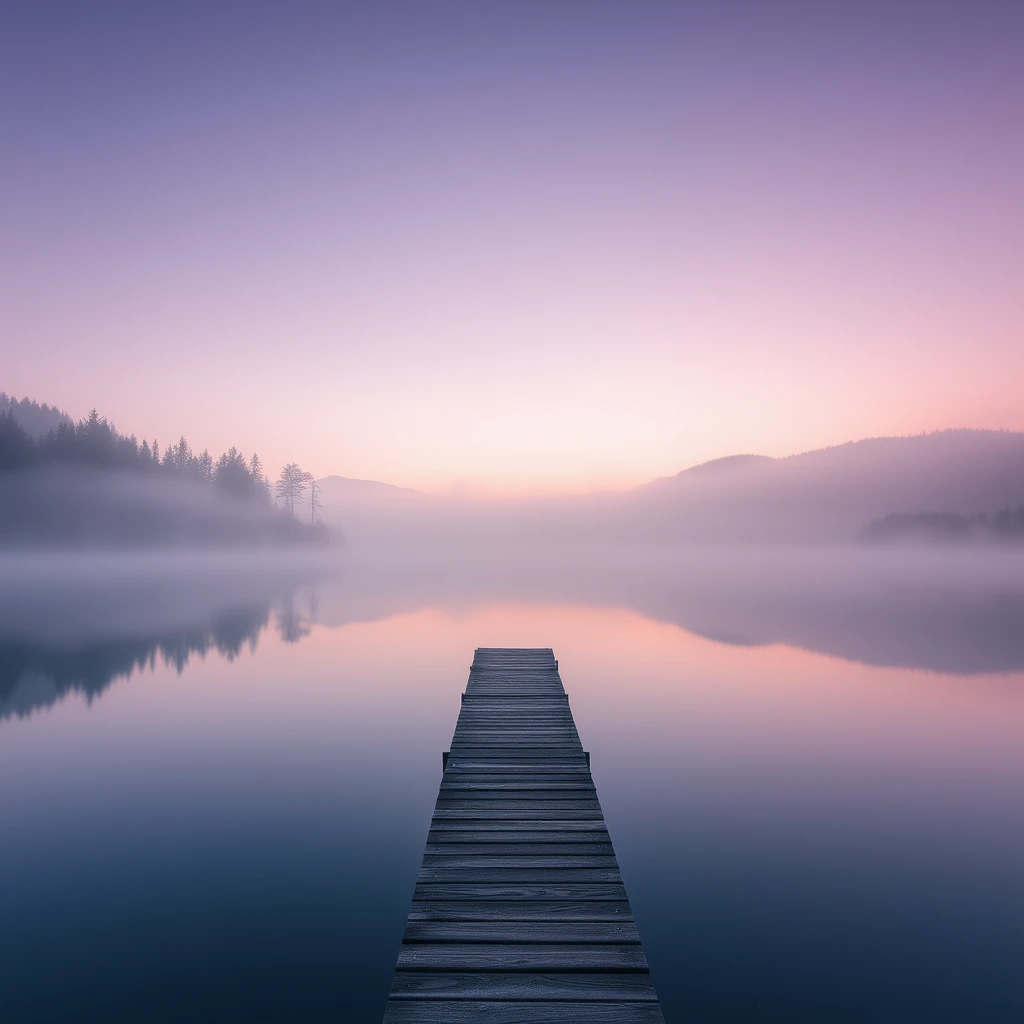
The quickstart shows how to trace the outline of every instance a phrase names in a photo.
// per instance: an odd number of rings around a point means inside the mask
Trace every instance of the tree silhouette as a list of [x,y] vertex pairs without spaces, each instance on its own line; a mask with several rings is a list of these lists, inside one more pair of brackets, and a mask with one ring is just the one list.
[[[257,503],[269,511],[272,489],[257,453],[247,460],[234,446],[215,461],[208,450],[196,455],[185,436],[162,450],[157,440],[139,442],[135,434],[122,434],[94,409],[76,425],[61,412],[25,399],[18,403],[0,392],[0,474],[7,476],[52,466],[74,465],[86,470],[145,475],[190,488],[216,491],[235,500]],[[77,506],[73,498],[45,506],[54,513],[41,519],[33,504],[48,486],[47,476],[31,474],[31,487],[15,492],[19,500],[0,503],[0,536],[83,538],[97,533],[96,518]],[[311,497],[311,524],[291,522],[279,516],[249,518],[244,529],[239,521],[231,528],[214,526],[211,519],[206,528],[205,539],[237,539],[242,537],[271,536],[280,541],[325,543],[329,538],[325,525],[317,520],[320,498],[318,485]],[[137,540],[183,536],[187,502],[176,505],[165,500],[150,505],[145,515],[122,510],[122,519],[107,518],[107,524],[116,523],[121,536]],[[274,491],[294,521],[312,477],[293,462],[285,466]],[[56,422],[35,440],[20,418],[23,408],[36,417],[37,423]]]
[[37,440],[45,436],[52,430],[56,430],[63,422],[71,426],[72,422],[68,414],[57,408],[25,398],[18,400],[0,391],[0,413],[11,412],[32,440]]
[[28,464],[32,454],[33,443],[31,438],[27,432],[9,411],[0,412],[0,470],[8,470],[19,469]]
[[245,460],[234,446],[229,451],[219,458],[214,469],[213,476],[214,486],[231,497],[244,500],[253,497],[254,483]]
[[263,468],[261,461],[257,453],[253,453],[249,465],[249,472],[253,480],[256,496],[264,500],[269,500],[270,496],[270,485]]
[[283,503],[285,509],[293,516],[295,515],[295,506],[300,504],[307,484],[313,479],[311,474],[303,471],[297,463],[288,463],[282,469],[276,485],[276,495]]
[[178,442],[169,452],[171,453],[171,461],[174,469],[179,476],[185,477],[188,473],[193,457],[192,451],[184,435],[181,435]]
[[200,456],[196,457],[193,462],[192,474],[199,483],[206,484],[212,484],[214,480],[214,465],[212,457],[208,451],[204,449]]
[[317,481],[313,478],[311,474],[306,474],[309,476],[311,487],[311,517],[310,521],[311,525],[315,525],[318,521],[317,511],[322,508],[322,504],[319,498],[319,494],[321,489]]

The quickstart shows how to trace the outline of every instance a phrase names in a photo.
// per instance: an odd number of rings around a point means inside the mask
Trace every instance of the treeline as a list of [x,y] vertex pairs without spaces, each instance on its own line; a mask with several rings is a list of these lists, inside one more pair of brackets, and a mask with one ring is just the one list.
[[32,438],[40,438],[63,423],[72,423],[71,417],[65,412],[57,407],[24,398],[17,400],[0,391],[0,414],[11,412]]
[[76,424],[60,412],[29,402],[27,411],[37,413],[37,422],[57,413],[57,423],[35,438],[21,421],[27,400],[17,402],[5,397],[8,407],[0,413],[0,489],[6,492],[0,515],[0,540],[16,543],[45,544],[49,540],[71,543],[124,543],[328,542],[327,527],[318,519],[318,489],[312,477],[293,462],[286,465],[272,484],[257,454],[245,457],[235,446],[215,459],[208,450],[195,453],[184,436],[161,450],[160,443],[120,432],[95,410]]
[[869,523],[861,532],[860,540],[877,543],[911,541],[952,542],[987,541],[1024,542],[1024,505],[1016,508],[1005,508],[991,516],[983,514],[968,516],[952,513],[921,513],[891,514]]
[[215,461],[208,451],[195,454],[184,436],[162,451],[158,442],[139,441],[135,435],[123,435],[95,410],[77,424],[65,420],[35,441],[12,410],[0,414],[0,472],[23,469],[33,465],[68,464],[121,470],[189,481],[214,487],[225,494],[238,499],[270,501],[271,489],[258,455],[254,454],[247,460],[234,446]]

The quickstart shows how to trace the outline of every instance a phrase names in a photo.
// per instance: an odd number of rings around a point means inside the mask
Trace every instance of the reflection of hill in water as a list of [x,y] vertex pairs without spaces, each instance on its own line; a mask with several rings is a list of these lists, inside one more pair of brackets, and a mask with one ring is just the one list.
[[904,667],[964,675],[1024,671],[1024,557],[996,554],[989,557],[934,555],[918,552],[873,554],[835,549],[798,551],[782,550],[638,557],[476,565],[457,572],[441,565],[387,575],[365,570],[349,578],[347,586],[323,590],[318,621],[330,625],[369,620],[443,604],[520,601],[625,608],[723,644],[749,646],[783,644],[868,665]]
[[91,700],[113,682],[161,661],[182,671],[192,656],[216,652],[231,660],[272,624],[286,643],[306,636],[312,618],[326,626],[379,620],[428,608],[516,602],[625,608],[723,644],[753,646],[778,643],[869,665],[908,667],[962,675],[1024,671],[1024,575],[1012,561],[983,563],[952,559],[936,562],[821,556],[803,563],[789,553],[723,559],[711,556],[689,559],[545,559],[351,566],[344,579],[323,580],[305,594],[298,578],[240,579],[233,584],[179,576],[171,587],[114,585],[99,593],[62,587],[58,594],[0,595],[0,718],[28,714],[76,692]]
[[1024,595],[1005,594],[982,600],[958,600],[952,595],[922,595],[880,596],[875,602],[789,598],[754,600],[740,596],[722,603],[681,594],[677,602],[660,602],[637,608],[649,617],[678,625],[687,631],[725,644],[749,646],[781,644],[868,665],[904,667],[963,675],[1024,671]]

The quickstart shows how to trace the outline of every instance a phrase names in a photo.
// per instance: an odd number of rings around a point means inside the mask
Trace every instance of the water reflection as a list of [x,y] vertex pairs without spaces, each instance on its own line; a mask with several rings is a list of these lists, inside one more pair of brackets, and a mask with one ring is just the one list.
[[264,605],[225,609],[214,614],[207,623],[184,629],[167,630],[131,637],[99,637],[67,647],[19,642],[0,642],[0,717],[25,716],[76,693],[91,702],[118,679],[131,677],[134,673],[154,669],[158,662],[182,675],[194,655],[204,659],[212,651],[232,662],[244,648],[255,653],[261,632],[272,625],[285,643],[294,644],[309,635],[312,616],[302,611],[294,594],[289,592],[275,609]]
[[803,560],[751,551],[741,559],[505,559],[458,566],[443,559],[342,565],[310,575],[210,565],[61,570],[47,587],[27,575],[0,588],[0,629],[8,716],[0,725],[0,963],[5,964],[4,1009],[12,1020],[379,1020],[469,659],[473,645],[552,645],[557,651],[668,1020],[1021,1020],[1024,1004],[1016,951],[1023,921],[1024,665],[1020,575],[1013,566],[852,563],[822,552]]
[[[299,583],[322,576],[324,569],[309,565],[266,565],[238,573],[239,565],[151,558],[103,561],[71,557],[66,564],[72,573],[55,571],[62,563],[43,560],[42,571],[33,574],[31,564],[21,559],[5,575],[0,604],[0,718],[26,716],[76,693],[91,702],[117,680],[154,667],[158,662],[183,674],[191,658],[215,653],[231,662],[245,648],[255,651],[261,633],[272,625],[286,643],[296,643],[306,636],[316,615],[315,591]],[[97,578],[97,569],[108,570]]]
[[5,587],[0,599],[0,716],[25,715],[77,692],[91,701],[118,678],[127,677],[159,660],[182,672],[192,656],[215,652],[231,660],[246,645],[254,649],[261,632],[271,624],[288,644],[302,641],[315,621],[331,626],[376,620],[435,606],[459,607],[506,601],[628,608],[647,618],[729,646],[785,645],[868,665],[905,667],[968,675],[1024,671],[1024,576],[950,558],[940,569],[911,555],[879,561],[828,552],[755,552],[709,555],[649,563],[640,554],[626,560],[574,560],[572,556],[522,561],[394,563],[252,567],[239,577],[237,564],[218,574],[208,562],[174,567],[136,563],[76,589],[62,572],[47,586],[45,577]]
[[665,554],[635,551],[577,555],[562,551],[550,556],[460,564],[418,562],[390,569],[372,564],[352,566],[345,585],[323,589],[320,622],[337,625],[440,605],[454,607],[511,601],[628,608],[643,616],[728,645],[765,646],[778,643],[869,665],[918,668],[954,674],[1005,673],[1024,669],[1024,557],[1004,554],[993,557],[936,556],[914,551],[874,555],[840,549],[800,550],[778,548]]

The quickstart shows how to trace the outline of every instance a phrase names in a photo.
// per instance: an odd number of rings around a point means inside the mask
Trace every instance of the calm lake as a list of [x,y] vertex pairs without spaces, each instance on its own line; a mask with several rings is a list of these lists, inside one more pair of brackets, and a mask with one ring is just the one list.
[[6,1021],[380,1021],[442,769],[476,646],[552,646],[592,770],[667,1021],[1022,1021],[1024,1010],[1024,557],[1007,553],[748,550],[729,552],[512,552],[502,558],[337,557],[327,566],[237,555],[24,557],[0,559],[0,1017]]

